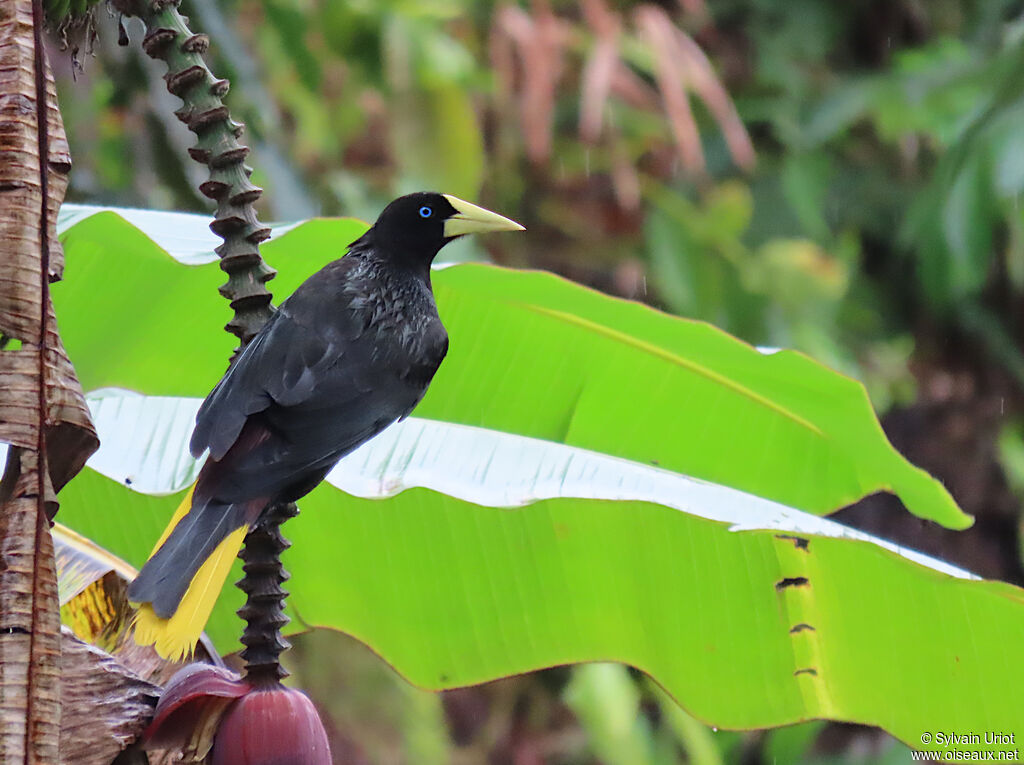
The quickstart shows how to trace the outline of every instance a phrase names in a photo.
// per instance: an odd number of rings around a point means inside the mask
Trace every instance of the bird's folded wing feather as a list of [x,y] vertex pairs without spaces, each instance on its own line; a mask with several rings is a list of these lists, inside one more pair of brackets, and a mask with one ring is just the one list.
[[284,305],[245,349],[235,363],[201,405],[190,444],[190,452],[197,458],[208,448],[214,460],[221,460],[237,439],[249,416],[264,411],[273,405],[293,407],[309,399],[329,368],[338,363],[346,350],[327,340],[288,313]]

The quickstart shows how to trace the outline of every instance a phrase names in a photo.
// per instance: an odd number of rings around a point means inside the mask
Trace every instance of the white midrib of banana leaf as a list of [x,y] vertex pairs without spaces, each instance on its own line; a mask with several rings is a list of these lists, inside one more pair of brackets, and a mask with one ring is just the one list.
[[[664,505],[688,514],[727,524],[731,531],[758,530],[849,539],[871,543],[931,569],[960,578],[978,578],[962,568],[833,521],[800,511],[744,492],[620,458],[562,444],[481,428],[410,417],[393,425],[343,459],[327,476],[326,483],[352,496],[382,500],[412,488],[425,488],[489,508],[516,508],[542,500],[569,498],[616,501],[632,500]],[[102,389],[86,395],[101,444],[86,466],[141,493],[161,495],[180,492],[194,482],[204,459],[193,460],[187,445],[202,399],[147,396],[121,389]]]

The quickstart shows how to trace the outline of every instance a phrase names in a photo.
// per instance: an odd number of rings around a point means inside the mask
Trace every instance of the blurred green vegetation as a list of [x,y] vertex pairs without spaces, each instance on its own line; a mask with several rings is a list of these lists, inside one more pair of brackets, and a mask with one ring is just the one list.
[[[947,483],[978,524],[969,534],[937,536],[928,528],[896,524],[869,504],[847,518],[982,572],[1022,582],[1020,528],[1024,291],[1024,132],[1024,2],[1005,0],[689,0],[663,5],[595,0],[507,5],[485,2],[210,0],[185,5],[197,29],[211,34],[213,71],[232,80],[231,108],[247,125],[256,182],[265,187],[264,213],[270,220],[342,214],[372,218],[387,199],[412,188],[432,187],[481,202],[525,223],[531,236],[457,245],[456,257],[551,269],[604,290],[709,321],[757,345],[797,348],[864,381],[896,445]],[[630,673],[611,668],[541,674],[436,697],[418,696],[381,680],[379,698],[352,678],[362,672],[387,672],[336,635],[304,638],[295,654],[297,675],[335,719],[335,746],[353,762],[644,763],[900,762],[907,750],[865,730],[813,724],[765,733],[713,733],[667,709],[658,691]],[[126,23],[133,45],[118,48],[116,22],[100,11],[95,55],[80,55],[85,71],[73,78],[70,57],[55,56],[64,115],[75,163],[68,199],[140,207],[205,210],[196,188],[204,173],[184,153],[193,138],[171,115],[177,101],[164,90],[160,67],[140,54],[138,25]],[[351,711],[356,692],[390,714]]]

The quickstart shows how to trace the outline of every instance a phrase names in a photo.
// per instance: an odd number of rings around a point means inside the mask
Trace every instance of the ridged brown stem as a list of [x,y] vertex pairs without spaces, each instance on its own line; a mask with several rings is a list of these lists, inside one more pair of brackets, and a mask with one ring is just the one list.
[[283,612],[284,601],[288,594],[281,586],[289,578],[280,561],[280,554],[291,545],[280,534],[280,524],[299,513],[294,503],[273,505],[266,511],[258,524],[246,536],[244,546],[240,556],[244,562],[243,569],[245,576],[236,584],[247,594],[247,602],[237,613],[248,623],[240,641],[246,646],[241,655],[246,665],[246,679],[256,688],[274,687],[288,674],[279,664],[279,655],[291,645],[281,635],[281,628],[289,621]]
[[[244,126],[232,120],[222,99],[229,89],[228,80],[215,78],[201,58],[210,45],[207,36],[193,33],[178,10],[179,0],[111,0],[119,12],[141,18],[147,30],[142,45],[147,55],[165,62],[169,70],[164,77],[169,91],[183,100],[183,105],[175,114],[197,137],[197,144],[188,151],[193,159],[208,166],[210,178],[199,186],[201,193],[218,203],[211,229],[225,241],[216,250],[229,281],[220,287],[221,294],[230,301],[235,315],[225,328],[238,337],[243,348],[272,315],[271,294],[264,284],[276,274],[261,258],[258,245],[269,237],[270,229],[259,222],[254,205],[263,191],[249,181],[251,170],[243,163],[250,150],[238,142]],[[280,561],[280,553],[290,545],[280,533],[280,525],[299,511],[294,504],[272,506],[247,535],[241,554],[245,575],[236,585],[247,594],[246,604],[237,612],[247,623],[242,639],[247,680],[257,687],[276,687],[287,672],[280,666],[279,655],[290,646],[279,631],[288,621],[282,611],[287,592],[280,586],[289,578]]]
[[210,228],[225,241],[216,251],[221,260],[221,267],[228,275],[228,282],[220,287],[221,294],[230,301],[235,314],[225,329],[238,337],[244,346],[272,315],[271,295],[264,283],[275,276],[275,271],[264,263],[259,253],[259,244],[270,236],[270,228],[259,222],[254,204],[263,192],[249,180],[252,171],[243,163],[250,149],[238,142],[244,126],[232,120],[222,99],[229,89],[229,80],[215,78],[201,57],[209,47],[208,37],[192,32],[178,10],[179,0],[112,0],[115,7],[124,14],[140,17],[147,29],[142,45],[147,54],[166,63],[169,70],[164,77],[169,91],[185,103],[175,114],[198,138],[196,145],[188,150],[191,157],[209,168],[210,176],[199,188],[203,194],[217,203],[215,218]]

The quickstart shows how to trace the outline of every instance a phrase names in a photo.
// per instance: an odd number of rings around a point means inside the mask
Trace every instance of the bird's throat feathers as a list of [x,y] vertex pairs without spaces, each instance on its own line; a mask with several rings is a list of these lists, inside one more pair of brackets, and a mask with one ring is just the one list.
[[376,227],[372,227],[360,237],[350,244],[346,259],[353,258],[364,261],[372,271],[377,267],[393,274],[408,274],[430,285],[430,270],[432,262],[440,250],[440,246],[433,249],[423,247],[422,243],[409,246],[395,237],[382,239],[381,232],[375,231]]

